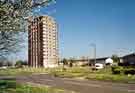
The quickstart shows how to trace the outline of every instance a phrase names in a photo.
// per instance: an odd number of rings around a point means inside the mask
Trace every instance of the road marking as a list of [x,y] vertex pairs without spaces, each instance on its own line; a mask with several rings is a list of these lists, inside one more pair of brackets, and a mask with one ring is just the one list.
[[64,81],[64,83],[72,84],[79,85],[88,86],[92,87],[96,87],[101,88],[102,86],[94,84],[91,84],[81,83],[69,81]]

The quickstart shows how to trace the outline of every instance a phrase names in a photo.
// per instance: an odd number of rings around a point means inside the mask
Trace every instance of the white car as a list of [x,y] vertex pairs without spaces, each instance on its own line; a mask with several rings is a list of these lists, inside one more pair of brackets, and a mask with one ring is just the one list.
[[7,66],[3,66],[1,67],[0,68],[3,69],[7,69]]
[[104,68],[103,64],[99,63],[96,63],[95,65],[95,69],[100,70],[98,69],[103,69]]

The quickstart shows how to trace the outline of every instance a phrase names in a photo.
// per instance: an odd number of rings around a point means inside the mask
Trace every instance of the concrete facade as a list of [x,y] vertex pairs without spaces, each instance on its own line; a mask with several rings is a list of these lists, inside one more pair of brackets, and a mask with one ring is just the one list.
[[36,67],[56,67],[58,64],[58,54],[59,56],[58,49],[58,26],[56,22],[52,17],[48,16],[42,16],[32,19],[31,18],[29,19],[28,34],[28,62],[29,66]]

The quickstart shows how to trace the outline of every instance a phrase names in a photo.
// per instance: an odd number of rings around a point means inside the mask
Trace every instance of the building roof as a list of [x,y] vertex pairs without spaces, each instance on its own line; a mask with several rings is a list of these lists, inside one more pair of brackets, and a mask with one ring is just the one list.
[[[94,61],[95,59],[94,58],[92,59],[74,59],[74,61],[83,61],[81,62],[85,61],[89,61],[87,60]],[[110,57],[105,57],[101,58],[96,58],[96,60],[104,60],[108,59]]]
[[135,56],[135,53],[131,53],[133,54],[129,54],[122,57],[124,57]]
[[[105,60],[109,58],[110,57],[103,57],[101,58],[96,58],[97,61],[98,60]],[[91,60],[95,60],[95,59],[89,59]]]

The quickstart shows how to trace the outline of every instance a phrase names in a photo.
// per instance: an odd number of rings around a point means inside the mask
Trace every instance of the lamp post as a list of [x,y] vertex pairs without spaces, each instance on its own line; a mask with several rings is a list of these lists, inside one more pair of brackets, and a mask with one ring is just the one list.
[[95,43],[91,43],[90,46],[92,46],[94,49],[94,66],[96,63],[96,44]]
[[64,41],[62,41],[61,44],[61,55],[60,53],[61,57],[62,67],[63,70],[64,68],[64,54],[63,56],[64,48]]

